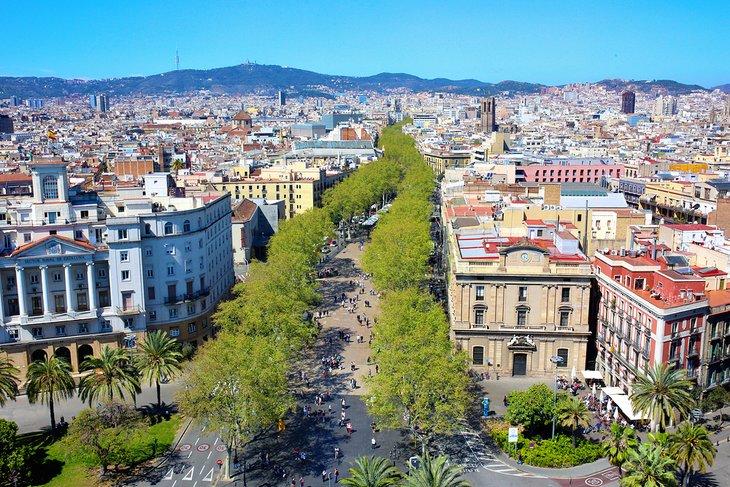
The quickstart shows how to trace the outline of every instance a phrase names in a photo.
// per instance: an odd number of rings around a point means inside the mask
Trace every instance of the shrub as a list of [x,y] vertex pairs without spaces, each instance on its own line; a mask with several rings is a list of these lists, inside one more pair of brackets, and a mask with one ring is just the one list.
[[507,395],[509,403],[505,417],[512,425],[518,425],[522,426],[528,435],[543,433],[552,422],[555,409],[555,400],[554,393],[546,384],[536,384],[523,391],[514,391]]
[[701,403],[701,408],[703,412],[715,411],[730,403],[730,393],[723,387],[717,387],[705,395]]
[[[573,448],[571,436],[559,435],[554,439],[526,441],[519,451],[524,462],[530,465],[541,467],[563,468],[592,462],[602,457],[602,444],[583,439],[579,439]],[[531,449],[531,443],[534,445]]]

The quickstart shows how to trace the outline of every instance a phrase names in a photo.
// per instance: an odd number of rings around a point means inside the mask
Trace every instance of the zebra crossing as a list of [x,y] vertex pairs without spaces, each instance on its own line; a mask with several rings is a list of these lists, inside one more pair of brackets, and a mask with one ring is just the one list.
[[458,434],[459,439],[452,437],[450,441],[441,442],[438,449],[440,454],[448,456],[452,461],[461,465],[465,472],[476,472],[485,471],[505,475],[538,479],[542,479],[546,477],[516,469],[498,458],[477,432],[469,428],[466,424],[462,424],[462,429]]

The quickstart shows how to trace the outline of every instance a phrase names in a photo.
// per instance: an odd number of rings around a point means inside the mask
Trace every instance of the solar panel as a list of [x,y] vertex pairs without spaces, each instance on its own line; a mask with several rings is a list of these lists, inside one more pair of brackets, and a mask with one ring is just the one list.
[[687,260],[684,256],[676,255],[671,255],[667,256],[663,256],[668,265],[675,267],[687,267],[689,264]]

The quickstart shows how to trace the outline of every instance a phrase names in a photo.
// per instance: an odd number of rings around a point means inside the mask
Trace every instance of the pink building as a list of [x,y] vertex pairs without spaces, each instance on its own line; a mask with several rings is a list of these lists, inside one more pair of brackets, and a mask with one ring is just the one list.
[[614,178],[619,178],[623,175],[624,167],[620,164],[608,164],[598,163],[592,164],[570,163],[569,161],[562,162],[558,163],[536,164],[525,166],[518,168],[523,171],[526,182],[547,183],[568,183],[572,182],[583,183],[600,183],[602,176]]

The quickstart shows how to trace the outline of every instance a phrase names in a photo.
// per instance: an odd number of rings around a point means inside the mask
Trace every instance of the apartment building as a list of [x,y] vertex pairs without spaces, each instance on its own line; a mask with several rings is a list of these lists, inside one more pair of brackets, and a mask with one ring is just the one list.
[[119,188],[113,193],[86,192],[69,186],[65,162],[37,162],[31,165],[33,197],[0,199],[0,233],[3,250],[0,257],[0,350],[7,352],[23,376],[31,361],[54,355],[67,358],[76,374],[84,357],[98,354],[104,346],[133,348],[147,331],[161,329],[179,340],[196,345],[212,336],[211,312],[233,284],[230,196],[226,194],[194,198],[170,197],[169,174],[146,175],[144,187]]
[[696,380],[699,374],[703,343],[702,338],[708,306],[705,290],[705,279],[692,270],[683,255],[659,253],[655,246],[647,251],[596,253],[594,263],[599,299],[596,343],[598,351],[597,368],[608,385],[619,387],[629,393],[636,377],[655,364],[668,363],[686,370],[689,377]]

